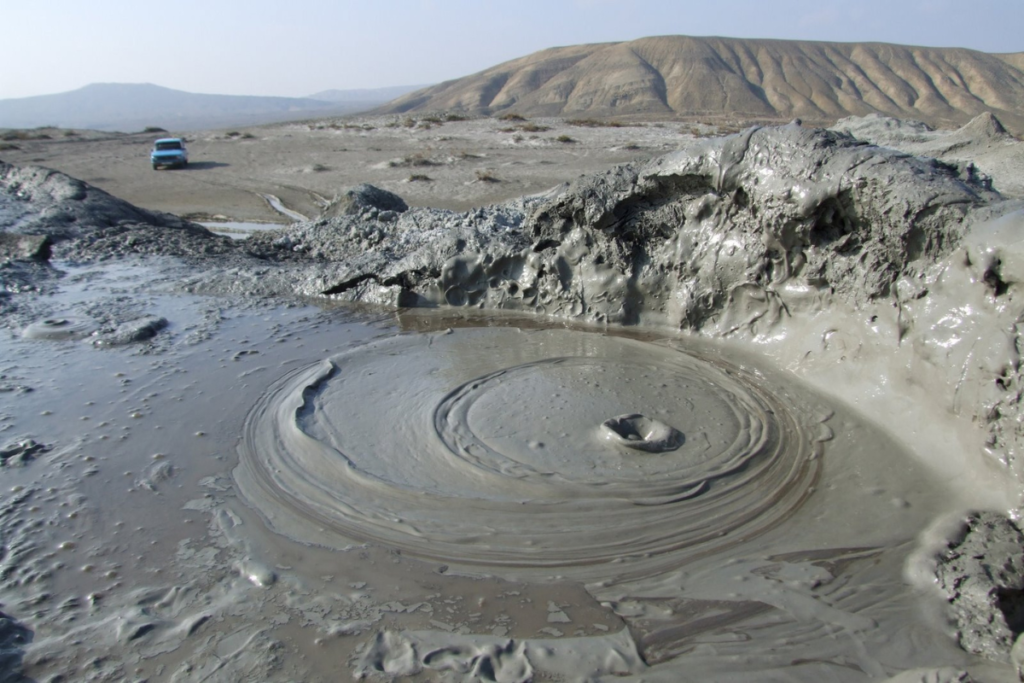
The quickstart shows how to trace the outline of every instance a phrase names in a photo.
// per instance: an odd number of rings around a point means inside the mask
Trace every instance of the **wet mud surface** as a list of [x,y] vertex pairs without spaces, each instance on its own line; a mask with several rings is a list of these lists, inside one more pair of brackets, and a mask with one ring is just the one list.
[[4,234],[45,241],[48,252],[13,249],[1,264],[0,321],[0,680],[391,680],[1010,681],[1018,678],[1024,569],[1017,528],[1021,465],[1018,283],[1024,281],[1023,212],[976,172],[794,125],[708,141],[645,165],[619,167],[551,193],[466,212],[403,208],[400,198],[368,186],[352,188],[327,216],[234,241],[172,216],[141,211],[62,174],[2,165]]
[[[58,674],[80,680],[327,679],[339,666],[366,675],[456,672],[489,655],[499,669],[567,673],[583,661],[608,675],[645,672],[708,639],[749,631],[742,668],[778,664],[779,633],[787,633],[788,653],[822,654],[820,634],[802,629],[810,619],[858,638],[879,670],[898,665],[878,645],[916,623],[899,567],[913,537],[953,496],[895,443],[854,413],[758,366],[740,352],[713,345],[579,328],[546,329],[532,321],[483,315],[452,319],[428,312],[392,314],[244,305],[209,298],[154,295],[135,303],[171,321],[159,346],[97,347],[84,340],[11,336],[3,341],[4,374],[32,389],[4,402],[4,440],[34,439],[48,449],[5,469],[3,602],[9,615],[33,633],[22,671],[40,681]],[[687,440],[671,452],[649,453],[607,442],[601,421],[632,410],[679,427]],[[128,278],[99,270],[57,297],[67,304]],[[938,632],[921,664],[963,663],[956,645]]]
[[[256,500],[273,496],[313,521],[313,529],[298,532],[303,540],[324,543],[333,528],[344,538],[362,538],[451,565],[487,567],[516,575],[516,567],[578,578],[649,572],[646,560],[671,563],[674,550],[708,553],[781,523],[800,505],[820,475],[809,426],[800,424],[795,415],[815,412],[788,406],[731,368],[724,369],[680,351],[588,333],[482,328],[394,338],[331,358],[295,374],[260,401],[246,425],[240,478]],[[686,429],[687,442],[655,456],[606,439],[604,418],[639,409]],[[657,529],[636,533],[652,522]]]

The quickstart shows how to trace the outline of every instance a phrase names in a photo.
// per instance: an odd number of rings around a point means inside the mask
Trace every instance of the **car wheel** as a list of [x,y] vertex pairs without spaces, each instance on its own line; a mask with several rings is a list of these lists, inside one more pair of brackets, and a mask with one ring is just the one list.
[[156,164],[152,164],[153,171],[154,170],[158,170],[158,165]]

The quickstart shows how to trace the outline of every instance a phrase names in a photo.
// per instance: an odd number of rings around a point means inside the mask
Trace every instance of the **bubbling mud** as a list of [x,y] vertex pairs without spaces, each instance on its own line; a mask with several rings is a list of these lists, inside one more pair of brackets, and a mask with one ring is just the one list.
[[675,450],[685,442],[685,435],[663,422],[639,414],[629,414],[615,417],[605,421],[601,426],[606,439],[612,442],[628,448],[649,452],[658,452]]
[[578,578],[618,575],[647,575],[678,563],[680,556],[700,557],[749,540],[787,519],[813,491],[820,472],[821,414],[778,392],[756,375],[719,360],[666,345],[578,331],[468,328],[437,334],[413,334],[377,341],[292,373],[265,395],[247,417],[237,477],[245,494],[278,530],[306,542],[342,546],[354,541],[379,542],[423,558],[517,576],[535,570]]

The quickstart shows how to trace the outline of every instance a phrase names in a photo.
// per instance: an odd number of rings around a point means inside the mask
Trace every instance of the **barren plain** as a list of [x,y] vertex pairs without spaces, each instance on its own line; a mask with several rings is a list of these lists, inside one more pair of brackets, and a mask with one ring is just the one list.
[[343,188],[366,182],[401,195],[411,206],[428,206],[460,211],[517,196],[532,194],[618,163],[647,158],[670,151],[697,129],[689,125],[656,123],[614,124],[586,121],[574,126],[561,119],[540,120],[481,118],[445,122],[445,116],[421,115],[328,120],[186,134],[192,160],[188,168],[152,174],[146,160],[152,140],[164,133],[131,135],[37,130],[28,135],[49,135],[49,140],[11,140],[0,157],[11,163],[44,165],[68,173],[140,206],[195,217],[222,215],[241,221],[281,222],[281,215],[260,195],[273,194],[304,216],[316,217],[327,200]]

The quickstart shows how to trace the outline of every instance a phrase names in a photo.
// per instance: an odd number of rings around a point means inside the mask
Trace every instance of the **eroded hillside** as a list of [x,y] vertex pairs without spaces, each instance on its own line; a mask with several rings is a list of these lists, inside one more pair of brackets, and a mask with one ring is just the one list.
[[1024,132],[1024,117],[1020,114],[1024,100],[1024,54],[994,55],[965,49],[916,47],[877,43],[839,43],[674,36],[663,36],[626,42],[547,49],[472,75],[412,93],[391,103],[381,111],[461,110],[479,113],[514,112],[531,116],[646,116],[766,119],[802,118],[814,122],[829,122],[842,117],[875,113],[922,120],[940,126],[958,125],[983,112],[992,111],[1013,131]]

